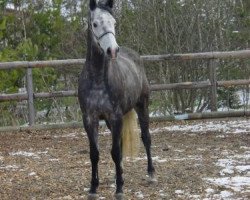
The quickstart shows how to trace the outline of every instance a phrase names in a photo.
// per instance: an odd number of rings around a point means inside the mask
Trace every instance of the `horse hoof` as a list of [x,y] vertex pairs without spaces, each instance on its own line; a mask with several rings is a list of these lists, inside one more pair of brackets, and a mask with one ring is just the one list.
[[148,183],[151,184],[156,184],[158,182],[156,178],[153,176],[149,176],[148,179]]
[[124,200],[124,194],[122,193],[118,193],[114,195],[115,199],[116,200]]
[[92,193],[88,194],[88,200],[96,200],[100,197],[96,194],[90,194]]

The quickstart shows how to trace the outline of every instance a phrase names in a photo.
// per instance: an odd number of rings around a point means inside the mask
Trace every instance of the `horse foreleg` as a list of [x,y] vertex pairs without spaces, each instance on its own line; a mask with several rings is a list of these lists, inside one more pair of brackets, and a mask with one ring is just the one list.
[[92,172],[91,187],[89,193],[90,194],[90,198],[88,199],[91,199],[96,196],[97,189],[99,185],[98,166],[99,159],[98,140],[98,120],[90,120],[90,118],[86,119],[85,117],[84,119],[84,125],[89,141],[90,154],[90,158],[92,166]]
[[121,143],[121,139],[122,121],[122,116],[120,119],[112,120],[111,124],[112,136],[112,147],[111,152],[112,158],[115,164],[116,170],[116,199],[119,195],[120,197],[123,192],[122,187],[123,187],[124,181],[122,176],[123,172],[122,165],[122,156]]
[[150,182],[153,182],[157,180],[154,178],[154,174],[155,170],[153,165],[151,153],[151,136],[149,132],[149,120],[148,105],[148,101],[149,100],[145,99],[143,101],[137,104],[136,110],[138,117],[141,130],[141,135],[144,146],[146,150],[148,165],[147,169],[150,180]]

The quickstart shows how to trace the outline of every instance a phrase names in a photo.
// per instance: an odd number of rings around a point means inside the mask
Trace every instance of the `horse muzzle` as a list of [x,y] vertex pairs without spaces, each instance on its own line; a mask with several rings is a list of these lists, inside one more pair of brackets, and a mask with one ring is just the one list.
[[110,46],[107,50],[107,55],[113,60],[115,60],[117,57],[119,51],[119,47],[114,48],[110,48]]

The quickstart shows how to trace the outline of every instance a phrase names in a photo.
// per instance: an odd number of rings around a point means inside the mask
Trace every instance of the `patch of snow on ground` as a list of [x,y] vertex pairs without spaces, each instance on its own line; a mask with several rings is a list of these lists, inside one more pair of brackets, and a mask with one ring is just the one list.
[[250,172],[250,165],[246,165],[242,166],[236,166],[235,168],[239,173],[248,172],[246,173]]
[[247,119],[243,120],[239,120],[231,121],[233,120],[227,121],[204,121],[189,125],[173,125],[161,128],[157,128],[150,131],[154,133],[166,131],[173,132],[175,131],[187,133],[195,133],[214,132],[218,132],[219,131],[226,134],[233,133],[237,134],[242,133],[246,133],[250,131],[250,119]]
[[31,176],[36,176],[37,175],[36,172],[32,172],[27,175]]
[[240,149],[249,150],[250,150],[250,147],[245,146],[241,146]]
[[54,138],[78,138],[77,135],[77,133],[68,133],[70,134],[59,135],[55,135]]
[[215,191],[213,189],[212,192],[207,192],[206,196],[207,197],[202,200],[220,199],[227,200],[232,200],[233,193],[229,191],[222,191],[218,194],[214,194]]
[[[246,151],[242,154],[238,154],[228,155],[225,153],[223,154],[227,157],[224,159],[219,159],[216,164],[217,166],[221,168],[220,173],[221,177],[207,178],[203,179],[208,183],[223,187],[231,191],[244,193],[250,190],[250,164],[249,166],[250,160],[250,151]],[[220,195],[221,197],[226,199],[227,198],[233,195],[232,192],[226,191],[222,191]],[[232,177],[228,177],[229,174]],[[210,191],[211,194],[214,191]],[[245,148],[240,148],[243,149]]]
[[155,161],[159,163],[167,162],[167,159],[162,159],[158,156],[154,157],[152,157],[153,161]]
[[50,159],[49,160],[49,161],[54,162],[59,162],[61,160],[56,158],[52,158]]
[[[188,155],[184,158],[176,157],[171,158],[171,160],[179,161],[192,160],[201,161],[202,159],[202,157],[200,156],[192,156]],[[147,159],[146,155],[145,157],[138,157],[134,158],[126,157],[127,162],[128,161],[131,161],[135,162],[143,160],[147,160]],[[168,161],[168,159],[164,158],[165,159],[158,157],[160,156],[154,156],[156,157],[152,157],[152,159],[154,162],[163,163]]]
[[200,200],[198,199],[207,200],[215,199],[222,200],[220,199],[227,200],[231,200],[233,199],[229,197],[232,197],[234,194],[232,192],[225,190],[217,192],[213,189],[211,188],[209,188],[205,190],[205,197],[201,197],[201,195],[195,194],[191,194],[190,191],[186,190],[175,190],[175,194],[181,199],[185,199]]
[[16,165],[11,165],[1,166],[0,164],[0,171],[1,169],[6,170],[10,170],[15,171],[20,168]]
[[177,161],[181,161],[192,160],[201,161],[202,159],[202,157],[200,156],[191,156],[189,155],[184,158],[180,158],[178,157],[172,158],[172,160]]
[[136,197],[140,199],[144,199],[144,196],[142,192],[140,191],[135,193]]
[[220,194],[223,199],[231,197],[233,194],[232,192],[226,191],[221,191],[221,193]]
[[175,190],[175,194],[184,194],[184,191],[182,190]]
[[235,162],[231,159],[219,159],[216,164],[218,166],[224,168],[220,171],[220,175],[225,176],[223,175],[229,174],[233,174],[234,172],[234,168],[233,163]]
[[22,151],[18,151],[16,152],[8,153],[12,156],[18,156],[27,157],[31,157],[37,159],[39,159],[41,154],[47,154],[48,152],[49,151],[39,152],[35,152],[37,153],[32,152]]
[[159,192],[159,196],[163,198],[165,198],[167,196],[165,191],[164,190],[160,190]]
[[216,191],[215,190],[211,188],[209,188],[205,190],[207,194],[207,195],[212,194]]
[[250,177],[236,176],[235,177],[231,177],[213,178],[208,178],[206,179],[207,181],[216,185],[221,186],[226,188],[231,189],[236,192],[239,192],[243,190],[244,188],[249,189],[250,189]]
[[175,149],[172,151],[182,153],[186,150]]

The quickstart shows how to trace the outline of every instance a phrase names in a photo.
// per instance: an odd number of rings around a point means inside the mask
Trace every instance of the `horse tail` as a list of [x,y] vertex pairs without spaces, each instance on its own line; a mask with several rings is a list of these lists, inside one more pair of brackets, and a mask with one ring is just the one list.
[[134,157],[138,156],[139,152],[140,142],[139,132],[136,113],[134,109],[133,109],[127,113],[127,114],[123,116],[123,120],[122,137],[122,153],[124,157]]

